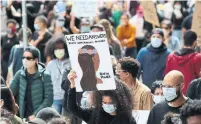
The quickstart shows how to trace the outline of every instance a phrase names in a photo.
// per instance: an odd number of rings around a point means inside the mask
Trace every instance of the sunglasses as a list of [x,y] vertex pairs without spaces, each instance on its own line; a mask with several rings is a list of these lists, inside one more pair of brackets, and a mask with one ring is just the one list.
[[22,57],[22,59],[32,60],[34,58],[32,57]]
[[168,30],[170,28],[166,27],[161,27],[164,29]]

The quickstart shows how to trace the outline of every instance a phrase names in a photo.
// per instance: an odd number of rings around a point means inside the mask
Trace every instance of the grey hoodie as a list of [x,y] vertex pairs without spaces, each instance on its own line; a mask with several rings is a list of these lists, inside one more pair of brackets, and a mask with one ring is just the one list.
[[70,60],[68,59],[62,60],[64,61],[60,61],[57,59],[53,59],[55,60],[51,60],[48,64],[46,68],[49,73],[50,73],[53,85],[54,96],[54,100],[62,100],[64,96],[64,91],[61,87],[62,79],[63,74],[65,69],[70,67]]

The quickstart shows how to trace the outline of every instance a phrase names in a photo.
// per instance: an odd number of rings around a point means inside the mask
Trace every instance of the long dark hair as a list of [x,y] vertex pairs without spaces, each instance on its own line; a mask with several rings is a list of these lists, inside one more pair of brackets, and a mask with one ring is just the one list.
[[4,86],[1,86],[1,99],[3,99],[4,103],[3,108],[14,114],[15,113],[15,109],[14,106],[15,108],[15,103],[13,95],[11,91],[8,87]]
[[[95,54],[91,54],[91,55],[87,53],[79,53],[78,57],[78,61],[82,70],[83,74],[82,78],[80,82],[80,84],[82,88],[84,91],[88,91],[97,90],[96,85],[97,84],[96,71],[94,67],[94,65],[93,58]],[[94,50],[98,51],[93,46],[89,45],[86,45],[81,48],[82,49],[90,50]],[[97,52],[96,54],[98,54]]]
[[132,101],[131,94],[129,90],[121,81],[116,78],[115,77],[116,86],[116,90],[101,91],[97,91],[96,94],[97,95],[93,98],[96,98],[96,108],[93,110],[91,119],[90,120],[89,124],[100,124],[104,119],[105,112],[104,111],[102,107],[102,96],[110,96],[112,99],[116,104],[117,109],[116,112],[116,119],[122,121],[126,121],[124,120],[131,121],[131,120],[135,121],[133,117],[132,116]]

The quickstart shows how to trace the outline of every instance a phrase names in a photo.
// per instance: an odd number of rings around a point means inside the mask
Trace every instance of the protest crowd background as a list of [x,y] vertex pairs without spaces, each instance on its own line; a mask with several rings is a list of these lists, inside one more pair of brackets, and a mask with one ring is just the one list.
[[[191,0],[182,1],[174,0],[155,0],[151,1],[129,0],[65,0],[51,1],[41,0],[25,1],[24,3],[20,0],[0,0],[1,16],[1,75],[0,124],[23,124],[27,123],[34,124],[142,124],[201,124],[201,19],[200,15],[201,11],[201,1]],[[67,38],[84,34],[91,35],[106,32],[107,47],[99,48],[88,45],[83,46],[78,52],[78,57],[72,55],[78,50],[69,49],[70,45],[67,42]],[[71,62],[75,57],[84,73],[80,84],[84,92],[78,92],[76,80],[79,76],[79,70],[74,70],[75,64]],[[105,65],[112,65],[112,76],[107,73],[102,73],[101,78],[96,76],[96,71]],[[116,88],[112,90],[112,85],[108,84],[107,88],[111,90],[98,90],[97,86],[103,85],[106,78],[112,78]],[[104,60],[100,60],[101,54],[107,52],[109,56]],[[92,63],[93,69],[90,68]]]

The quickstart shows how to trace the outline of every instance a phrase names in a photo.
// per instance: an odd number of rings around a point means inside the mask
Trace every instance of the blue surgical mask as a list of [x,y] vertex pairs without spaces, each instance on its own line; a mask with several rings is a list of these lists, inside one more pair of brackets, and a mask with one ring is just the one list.
[[107,113],[111,114],[112,113],[116,111],[116,108],[114,104],[103,104],[102,106],[104,111]]
[[151,45],[155,48],[159,48],[162,44],[162,40],[159,38],[151,38]]
[[81,100],[81,107],[84,108],[90,108],[89,101],[89,99],[85,97],[84,96]]
[[7,0],[3,0],[1,3],[2,6],[6,7],[7,5]]
[[83,33],[88,33],[90,30],[90,26],[81,26],[80,32]]
[[36,31],[39,31],[40,29],[40,27],[36,24],[34,24],[34,27]]

